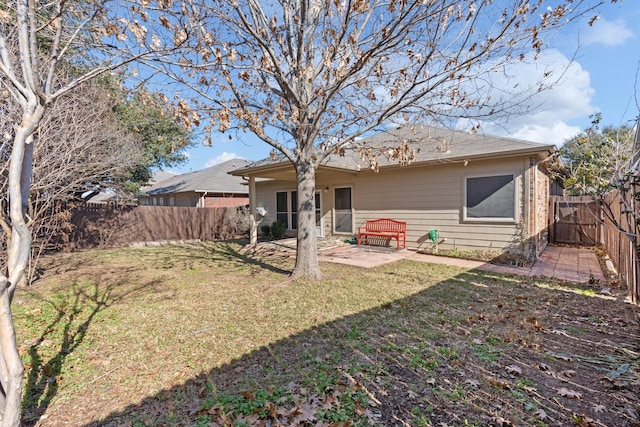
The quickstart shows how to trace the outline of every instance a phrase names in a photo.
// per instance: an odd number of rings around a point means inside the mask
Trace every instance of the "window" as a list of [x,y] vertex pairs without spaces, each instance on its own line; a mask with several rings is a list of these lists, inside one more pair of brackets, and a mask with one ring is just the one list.
[[276,192],[276,220],[284,224],[289,229],[288,215],[288,211],[287,209],[288,205],[287,201],[288,199],[288,192]]
[[353,218],[351,194],[351,188],[347,187],[343,188],[335,188],[334,192],[335,200],[335,212],[334,231],[337,233],[353,233]]
[[322,220],[321,201],[321,197],[319,192],[315,192],[315,216],[316,226],[317,236],[320,237],[322,236]]
[[506,175],[487,176],[477,177],[468,177],[465,181],[465,195],[464,220],[480,220],[515,221],[516,213],[516,192],[515,179],[513,174]]
[[283,223],[287,228],[293,230],[297,229],[297,191],[284,191],[282,192],[276,192],[276,221]]
[[291,229],[297,229],[297,192],[293,190],[290,194],[290,201],[291,223]]

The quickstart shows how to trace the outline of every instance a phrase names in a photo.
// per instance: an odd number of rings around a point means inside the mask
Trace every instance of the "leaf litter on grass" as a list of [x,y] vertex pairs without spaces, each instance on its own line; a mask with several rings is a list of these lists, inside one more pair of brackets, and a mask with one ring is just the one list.
[[[50,258],[43,279],[27,293],[17,293],[16,318],[23,349],[39,356],[41,367],[49,360],[61,360],[55,389],[41,391],[39,403],[26,403],[25,412],[31,414],[29,425],[289,425],[560,425],[597,421],[606,426],[637,425],[638,383],[631,380],[638,371],[638,309],[620,302],[563,290],[569,285],[529,281],[455,268],[404,261],[371,270],[326,263],[322,282],[289,281],[292,258],[262,254],[246,254],[239,245],[220,243],[64,254],[62,266]],[[74,347],[35,345],[41,336],[48,340],[47,322],[35,322],[51,291],[72,292],[68,284],[74,281],[106,295],[105,288],[118,293],[91,318],[85,318],[86,334]],[[72,384],[91,384],[78,391]],[[557,394],[564,387],[569,393]]]

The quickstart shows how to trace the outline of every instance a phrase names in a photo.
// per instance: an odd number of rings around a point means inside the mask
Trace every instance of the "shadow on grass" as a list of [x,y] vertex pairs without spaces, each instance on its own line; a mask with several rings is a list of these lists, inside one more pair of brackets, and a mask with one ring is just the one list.
[[278,274],[290,274],[291,270],[287,266],[293,258],[275,247],[271,248],[251,248],[247,246],[248,241],[244,239],[236,239],[214,242],[210,242],[186,244],[193,249],[188,252],[176,252],[172,246],[167,246],[160,249],[160,253],[164,264],[169,267],[178,265],[184,268],[213,267],[220,266],[223,262],[227,272],[244,270],[248,267],[256,271],[265,270]]
[[[578,418],[586,423],[596,418],[606,425],[634,425],[633,409],[637,403],[638,386],[629,381],[616,385],[601,381],[604,360],[608,360],[605,369],[622,373],[620,366],[626,366],[624,374],[638,372],[638,362],[631,359],[637,349],[637,311],[627,313],[630,322],[624,324],[611,320],[628,309],[618,302],[556,289],[541,288],[529,282],[470,271],[442,281],[416,294],[309,329],[256,350],[219,368],[204,372],[182,384],[148,397],[140,403],[86,426],[227,425],[452,425],[575,425]],[[587,331],[559,329],[584,311],[607,322],[607,328],[590,327]],[[391,284],[400,266],[410,265],[410,260],[377,269],[376,274],[385,275]],[[557,393],[562,388],[580,394],[580,399]],[[569,384],[560,373],[574,371]],[[596,406],[606,400],[606,411]],[[590,323],[585,321],[580,327],[588,328]],[[237,257],[232,251],[224,256]]]
[[75,282],[66,289],[55,294],[52,298],[42,299],[28,288],[22,291],[42,301],[37,314],[39,318],[45,318],[47,323],[43,333],[35,341],[27,342],[25,352],[29,355],[26,367],[26,381],[23,391],[23,421],[25,426],[32,426],[45,413],[58,391],[58,381],[67,358],[78,348],[85,339],[93,321],[100,312],[141,290],[155,285],[150,283],[134,287],[128,287],[123,291],[124,280],[105,286],[98,277],[95,285],[89,287]]
[[[136,253],[136,265],[129,268],[127,272],[130,273],[136,270],[143,270],[149,265],[157,265],[159,269],[194,269],[210,267],[218,267],[223,262],[227,271],[242,270],[248,266],[256,270],[265,270],[280,274],[290,274],[291,270],[287,264],[291,264],[291,257],[275,249],[251,249],[247,247],[248,239],[241,238],[212,242],[201,242],[140,247]],[[46,265],[46,269],[56,274],[70,273],[95,262],[103,262],[100,256],[87,259],[87,257],[77,256],[83,252],[69,254],[60,254],[56,261]],[[121,248],[114,248],[110,249],[95,249],[90,252],[117,253],[124,250]],[[136,251],[136,249],[125,248],[124,251]],[[186,246],[189,250],[185,251]]]

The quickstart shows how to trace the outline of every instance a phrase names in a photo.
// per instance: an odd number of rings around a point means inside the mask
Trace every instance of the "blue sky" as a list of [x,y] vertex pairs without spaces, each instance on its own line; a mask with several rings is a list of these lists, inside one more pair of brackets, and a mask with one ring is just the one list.
[[[534,102],[540,107],[532,113],[515,117],[505,125],[493,126],[489,123],[483,125],[484,133],[509,136],[544,143],[553,143],[558,146],[590,124],[590,115],[600,111],[603,116],[603,123],[613,125],[628,124],[639,115],[636,95],[640,97],[640,81],[636,82],[640,65],[640,32],[634,24],[640,21],[640,2],[636,0],[628,0],[613,4],[608,4],[600,9],[600,18],[591,28],[583,21],[567,26],[549,42],[538,61],[545,66],[565,71],[562,83],[538,96]],[[198,170],[234,158],[258,160],[268,156],[272,148],[248,132],[243,135],[227,134],[214,138],[212,147],[205,147],[199,143],[188,151],[189,162],[170,171],[181,173]],[[516,74],[524,79],[533,74],[528,65],[517,66]]]

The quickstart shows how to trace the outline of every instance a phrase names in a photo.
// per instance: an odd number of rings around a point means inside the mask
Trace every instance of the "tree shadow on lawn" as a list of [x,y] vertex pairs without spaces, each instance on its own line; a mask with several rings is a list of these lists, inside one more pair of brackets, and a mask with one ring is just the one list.
[[[136,252],[135,265],[130,267],[126,272],[130,273],[145,269],[147,265],[157,265],[159,269],[167,269],[179,268],[185,270],[220,266],[222,262],[227,272],[246,269],[247,265],[257,271],[265,270],[280,274],[290,274],[291,270],[286,266],[291,260],[291,256],[275,249],[271,250],[262,248],[254,250],[247,246],[248,239],[232,239],[223,241],[184,243],[142,247]],[[66,254],[59,254],[55,257],[44,260],[42,269],[48,271],[50,275],[72,273],[81,268],[91,264],[95,260],[97,268],[102,268],[102,258],[98,256],[88,260],[86,256],[78,256],[79,252]],[[110,249],[94,249],[85,253],[100,251],[116,253],[121,249],[114,248]]]
[[[542,425],[619,426],[638,425],[638,337],[638,308],[615,300],[590,295],[581,288],[560,284],[555,288],[470,270],[418,293],[293,335],[147,398],[141,402],[86,426],[229,425],[461,425],[538,426]],[[392,280],[394,267],[384,267],[377,270]]]
[[161,283],[155,281],[133,287],[129,286],[126,278],[113,282],[113,278],[109,278],[110,284],[105,286],[99,276],[92,286],[84,285],[74,280],[69,286],[47,299],[41,298],[34,289],[27,288],[20,291],[42,302],[36,312],[24,314],[28,322],[46,321],[44,332],[36,339],[21,344],[21,353],[28,355],[25,370],[26,383],[23,388],[23,422],[27,425],[33,425],[46,411],[59,390],[58,381],[63,372],[66,361],[84,341],[92,323],[100,312],[126,299],[139,291],[147,289]]
[[[207,253],[211,257],[217,257],[221,254],[228,259],[234,259],[242,264],[246,264],[276,273],[281,274],[290,274],[291,270],[282,268],[282,265],[287,263],[292,257],[276,249],[270,250],[265,250],[253,249],[247,246],[245,242],[232,242],[226,241],[220,246],[213,248],[209,247]],[[245,245],[239,250],[231,243],[245,243]]]
[[193,250],[185,251],[174,251],[172,246],[166,246],[164,253],[161,249],[159,256],[163,258],[168,269],[179,264],[184,268],[217,267],[224,263],[226,272],[241,271],[248,266],[256,272],[266,270],[278,274],[290,274],[292,270],[287,267],[291,262],[292,256],[280,250],[276,247],[272,248],[265,247],[251,248],[246,239],[237,239],[213,242],[202,242],[186,244]]

